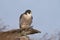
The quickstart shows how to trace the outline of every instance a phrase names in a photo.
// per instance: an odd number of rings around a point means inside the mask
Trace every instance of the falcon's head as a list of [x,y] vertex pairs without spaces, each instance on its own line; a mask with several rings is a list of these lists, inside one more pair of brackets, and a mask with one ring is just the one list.
[[29,15],[27,14],[32,14],[31,11],[32,10],[26,10],[24,14]]
[[30,17],[32,16],[32,14],[31,10],[26,10],[24,14]]

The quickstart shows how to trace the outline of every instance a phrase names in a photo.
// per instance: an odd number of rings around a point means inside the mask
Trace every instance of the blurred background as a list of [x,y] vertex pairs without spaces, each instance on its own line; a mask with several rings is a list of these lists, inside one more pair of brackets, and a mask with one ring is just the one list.
[[[0,31],[5,31],[16,29],[19,29],[19,16],[24,12],[26,12],[24,11],[28,9],[32,10],[33,21],[32,25],[34,26],[32,27],[38,30],[42,32],[37,34],[31,35],[27,35],[30,36],[31,39],[37,40],[42,39],[40,40],[58,40],[59,39],[60,40],[59,38],[60,38],[59,34],[60,36],[60,0],[0,0]],[[2,29],[3,29],[4,30],[2,30]],[[48,37],[48,38],[47,39],[47,37]],[[44,38],[45,39],[43,39],[43,38]],[[55,38],[56,38],[57,39],[55,39]]]

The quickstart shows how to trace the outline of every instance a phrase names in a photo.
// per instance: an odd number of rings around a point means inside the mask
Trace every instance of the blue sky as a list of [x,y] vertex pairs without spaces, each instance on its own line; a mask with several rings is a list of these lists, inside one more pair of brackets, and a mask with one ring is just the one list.
[[49,33],[53,33],[57,31],[60,31],[60,0],[0,0],[0,18],[2,18],[5,24],[10,25],[7,29],[7,30],[11,29],[15,29],[20,28],[17,26],[19,26],[18,22],[19,24],[19,17],[24,11],[28,9],[32,10],[33,20],[32,26],[33,25],[35,29],[40,30],[43,32],[40,34],[47,33],[45,32]]

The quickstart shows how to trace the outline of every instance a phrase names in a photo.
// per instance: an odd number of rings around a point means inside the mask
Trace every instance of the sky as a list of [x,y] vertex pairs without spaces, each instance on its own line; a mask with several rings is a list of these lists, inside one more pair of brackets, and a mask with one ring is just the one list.
[[30,9],[32,11],[33,21],[32,25],[35,26],[32,28],[34,28],[41,31],[42,33],[40,34],[49,33],[50,34],[55,32],[60,31],[60,0],[0,0],[0,17],[4,22],[6,25],[10,25],[9,26],[6,30],[18,29],[19,27],[19,16],[28,9]]

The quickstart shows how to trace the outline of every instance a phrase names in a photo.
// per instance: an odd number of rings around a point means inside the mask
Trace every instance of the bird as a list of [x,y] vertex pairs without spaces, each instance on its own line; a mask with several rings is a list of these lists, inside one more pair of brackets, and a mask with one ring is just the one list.
[[25,30],[29,29],[32,23],[33,18],[32,13],[32,11],[28,9],[29,10],[27,10],[22,14],[20,15],[19,20],[19,26],[21,30]]

